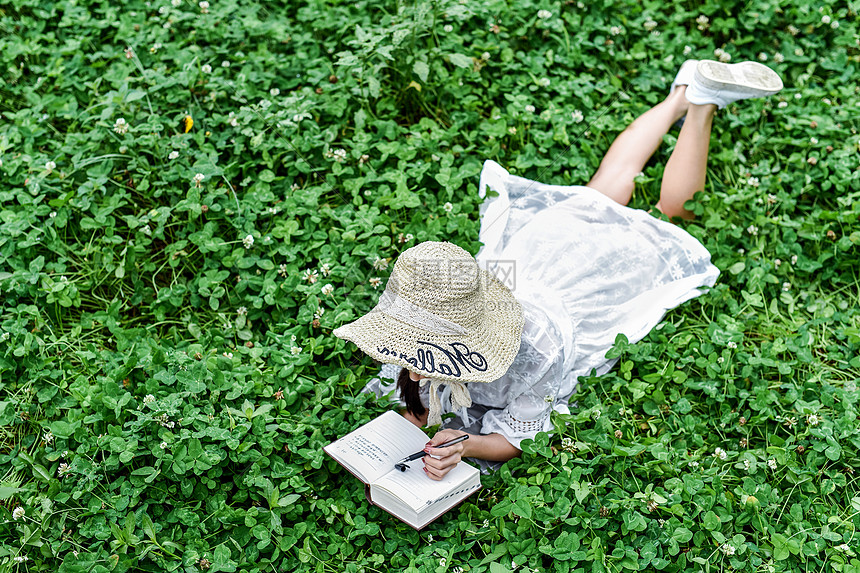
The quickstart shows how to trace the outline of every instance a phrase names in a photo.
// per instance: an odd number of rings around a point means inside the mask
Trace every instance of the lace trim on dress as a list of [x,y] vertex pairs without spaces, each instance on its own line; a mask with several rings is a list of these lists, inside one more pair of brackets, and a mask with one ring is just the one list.
[[504,422],[517,433],[533,433],[543,431],[545,422],[550,415],[550,411],[548,410],[542,413],[540,418],[536,420],[520,420],[512,416],[506,408],[504,414]]

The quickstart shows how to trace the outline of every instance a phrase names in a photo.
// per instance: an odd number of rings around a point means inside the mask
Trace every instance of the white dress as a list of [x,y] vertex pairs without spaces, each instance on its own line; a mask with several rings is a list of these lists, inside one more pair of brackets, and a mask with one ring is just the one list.
[[[463,412],[458,425],[483,434],[500,433],[514,446],[542,431],[551,431],[551,410],[567,412],[567,403],[581,375],[606,373],[616,361],[604,358],[620,332],[632,343],[640,340],[659,322],[668,310],[702,293],[699,287],[713,286],[719,273],[705,247],[683,229],[638,210],[623,206],[590,187],[548,185],[509,174],[499,163],[487,160],[480,176],[479,195],[484,198],[488,188],[498,193],[481,204],[480,250],[476,257],[479,265],[498,276],[524,307],[525,321],[520,349],[506,375],[490,383],[469,383],[469,389],[480,416],[476,421]],[[384,365],[378,378],[371,381],[365,389],[381,396],[395,390],[399,366]],[[442,396],[443,413],[451,411],[450,400]]]

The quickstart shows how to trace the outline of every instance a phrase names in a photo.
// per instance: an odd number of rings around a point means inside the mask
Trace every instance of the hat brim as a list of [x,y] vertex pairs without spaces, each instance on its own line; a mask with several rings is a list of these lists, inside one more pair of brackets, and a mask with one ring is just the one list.
[[465,334],[443,335],[432,333],[384,313],[377,307],[358,319],[334,330],[335,336],[350,341],[375,360],[404,367],[420,375],[441,381],[472,382],[492,382],[505,374],[519,351],[524,323],[524,310],[510,290],[491,273],[483,269],[478,269],[481,276],[481,316],[476,327]]

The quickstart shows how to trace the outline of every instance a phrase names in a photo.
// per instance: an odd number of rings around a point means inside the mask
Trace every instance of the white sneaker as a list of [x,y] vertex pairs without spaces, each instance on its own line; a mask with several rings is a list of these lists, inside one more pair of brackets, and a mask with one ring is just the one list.
[[677,74],[670,88],[670,94],[674,91],[677,86],[684,85],[689,85],[693,80],[698,60],[686,60],[682,65]]
[[747,61],[734,64],[728,64],[710,60],[702,60],[697,63],[692,81],[684,92],[689,102],[697,105],[714,104],[720,109],[733,102],[744,99],[773,95],[783,89],[783,83],[778,74],[766,66],[757,62]]

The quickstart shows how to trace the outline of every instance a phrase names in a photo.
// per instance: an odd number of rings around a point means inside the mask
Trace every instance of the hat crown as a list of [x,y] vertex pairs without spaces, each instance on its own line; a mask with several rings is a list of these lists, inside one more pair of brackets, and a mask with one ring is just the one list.
[[386,289],[418,306],[468,329],[476,327],[481,319],[481,276],[476,260],[466,251],[455,244],[444,242],[425,242],[405,250],[396,260]]

